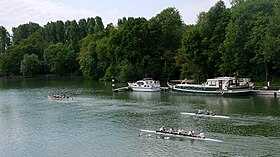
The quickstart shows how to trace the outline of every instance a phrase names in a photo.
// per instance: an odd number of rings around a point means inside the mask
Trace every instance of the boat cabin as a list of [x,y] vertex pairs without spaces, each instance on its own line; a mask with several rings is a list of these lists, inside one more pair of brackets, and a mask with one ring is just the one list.
[[217,87],[222,90],[223,88],[223,90],[227,90],[229,88],[241,88],[248,87],[248,82],[251,80],[248,78],[243,78],[227,77],[216,77],[218,78],[208,79],[207,78],[207,83],[206,81],[205,85],[211,87],[211,86],[213,87]]

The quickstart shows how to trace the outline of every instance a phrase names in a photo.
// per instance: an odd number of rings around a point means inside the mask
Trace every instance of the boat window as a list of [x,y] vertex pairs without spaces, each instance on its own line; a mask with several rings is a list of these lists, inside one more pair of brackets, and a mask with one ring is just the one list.
[[216,81],[209,81],[208,84],[210,86],[216,86]]

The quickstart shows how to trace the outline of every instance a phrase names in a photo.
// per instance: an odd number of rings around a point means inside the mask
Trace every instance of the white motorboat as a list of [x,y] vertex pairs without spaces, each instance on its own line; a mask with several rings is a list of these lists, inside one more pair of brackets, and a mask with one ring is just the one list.
[[160,82],[152,79],[150,78],[144,78],[143,80],[139,80],[135,82],[131,83],[132,82],[128,82],[128,87],[132,89],[132,91],[147,92],[157,92],[161,91],[160,84]]

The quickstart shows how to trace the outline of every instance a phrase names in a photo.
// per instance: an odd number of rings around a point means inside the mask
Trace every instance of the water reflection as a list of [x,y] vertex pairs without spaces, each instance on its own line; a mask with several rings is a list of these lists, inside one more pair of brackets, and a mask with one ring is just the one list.
[[160,101],[161,95],[161,93],[159,92],[130,92],[129,94],[129,98],[133,100],[142,101]]

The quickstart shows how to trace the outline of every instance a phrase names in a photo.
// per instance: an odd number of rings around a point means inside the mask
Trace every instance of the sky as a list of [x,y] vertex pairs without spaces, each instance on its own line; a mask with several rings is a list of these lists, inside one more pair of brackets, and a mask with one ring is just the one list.
[[[204,11],[208,11],[211,7],[215,5],[218,0],[136,0],[67,0],[0,0],[0,26],[4,26],[12,34],[11,27],[17,27],[21,24],[32,22],[37,23],[43,27],[48,22],[60,20],[64,21],[69,20],[77,20],[84,18],[100,16],[105,26],[110,23],[116,24],[118,20],[124,17],[142,17],[149,19],[155,16],[168,7],[175,7],[180,13],[185,24],[195,24],[197,19],[198,14]],[[229,7],[229,0],[224,0],[227,7]]]

